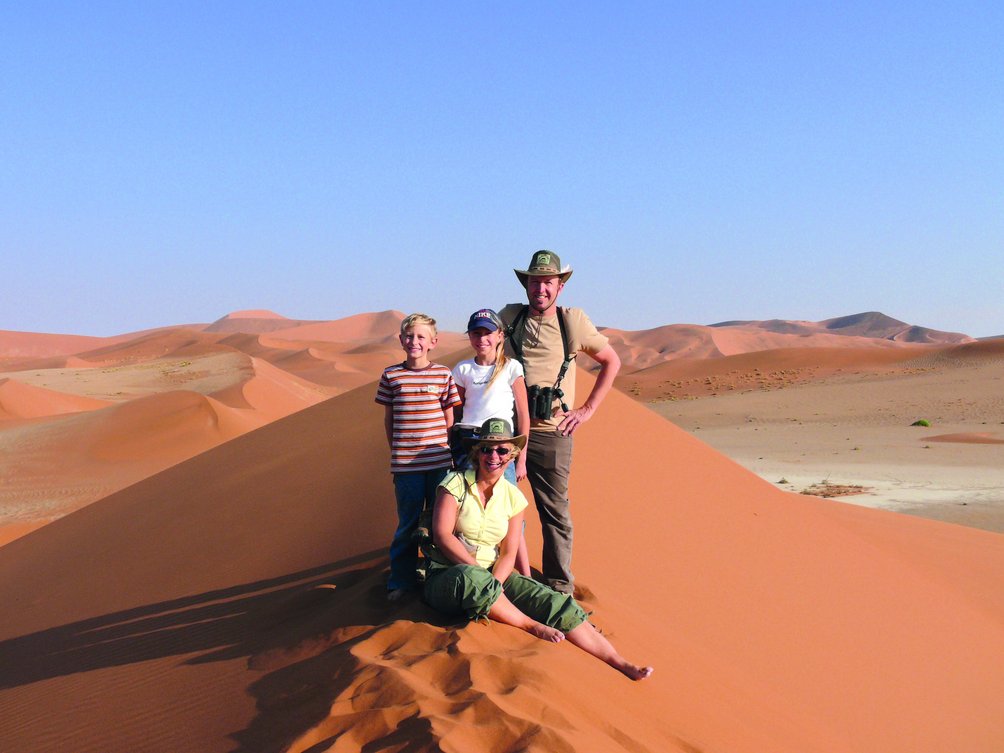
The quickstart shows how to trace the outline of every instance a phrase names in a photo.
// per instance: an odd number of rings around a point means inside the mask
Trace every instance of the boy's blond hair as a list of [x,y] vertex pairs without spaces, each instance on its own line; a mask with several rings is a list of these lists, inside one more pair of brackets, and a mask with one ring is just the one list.
[[438,335],[436,324],[436,320],[426,314],[418,313],[414,313],[405,317],[402,321],[400,327],[400,332],[403,336],[408,330],[418,325],[424,325],[430,327],[434,337]]

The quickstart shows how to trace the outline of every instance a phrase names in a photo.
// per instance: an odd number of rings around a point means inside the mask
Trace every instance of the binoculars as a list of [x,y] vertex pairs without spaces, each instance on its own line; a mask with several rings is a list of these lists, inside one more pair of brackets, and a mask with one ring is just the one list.
[[[530,417],[534,419],[544,420],[552,418],[553,413],[553,404],[555,399],[559,400],[565,396],[561,389],[547,386],[533,385],[528,388],[528,405]],[[567,407],[562,403],[562,410],[568,411]]]

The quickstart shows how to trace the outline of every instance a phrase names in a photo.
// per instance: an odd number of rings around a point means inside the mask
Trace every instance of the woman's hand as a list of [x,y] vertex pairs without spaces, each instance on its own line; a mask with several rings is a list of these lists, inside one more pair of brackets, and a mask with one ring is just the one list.
[[513,572],[520,539],[523,534],[523,525],[524,515],[522,511],[510,519],[508,530],[500,545],[499,556],[492,570],[493,575],[500,583],[504,583]]
[[440,487],[438,491],[433,513],[432,534],[434,543],[444,557],[449,561],[455,564],[464,564],[477,565],[478,563],[454,533],[456,526],[459,505],[455,497],[444,488]]

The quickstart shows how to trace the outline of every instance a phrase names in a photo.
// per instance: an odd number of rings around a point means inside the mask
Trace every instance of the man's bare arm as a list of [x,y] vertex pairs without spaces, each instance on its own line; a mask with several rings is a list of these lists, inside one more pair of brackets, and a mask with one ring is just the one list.
[[572,435],[580,425],[591,418],[593,414],[612,387],[621,365],[621,361],[612,346],[608,345],[595,354],[588,354],[601,365],[595,383],[588,397],[581,406],[566,413],[558,427],[558,431],[565,436]]

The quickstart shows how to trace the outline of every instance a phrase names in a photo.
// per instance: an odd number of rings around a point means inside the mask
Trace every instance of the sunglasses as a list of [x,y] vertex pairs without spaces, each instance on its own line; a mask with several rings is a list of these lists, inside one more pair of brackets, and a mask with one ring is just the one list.
[[510,454],[511,450],[510,448],[497,446],[481,446],[480,451],[482,455],[488,455],[495,453],[501,458],[503,458]]

